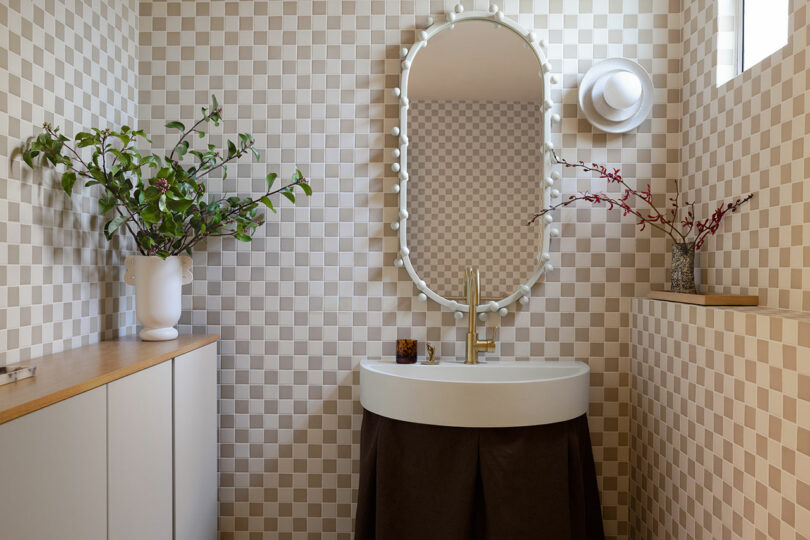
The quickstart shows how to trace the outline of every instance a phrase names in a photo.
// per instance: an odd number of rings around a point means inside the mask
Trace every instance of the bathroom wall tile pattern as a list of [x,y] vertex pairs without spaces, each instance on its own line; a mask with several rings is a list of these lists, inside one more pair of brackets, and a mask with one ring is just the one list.
[[464,296],[462,276],[467,265],[478,268],[481,276],[481,298],[500,299],[508,296],[534,272],[540,250],[540,223],[527,227],[527,222],[536,212],[542,196],[542,110],[536,102],[411,101],[408,112],[408,175],[414,179],[407,184],[408,210],[407,234],[411,262],[419,275],[433,291],[447,298]]
[[810,538],[810,433],[806,421],[810,414],[810,314],[766,308],[710,308],[642,299],[633,300],[631,341],[632,363],[631,451],[631,538]]
[[[185,301],[181,329],[221,333],[220,426],[221,529],[223,538],[304,538],[320,536],[350,538],[356,486],[360,419],[358,360],[365,356],[392,356],[397,336],[432,341],[443,359],[462,357],[464,324],[432,304],[420,304],[408,275],[392,266],[399,243],[387,224],[397,218],[397,196],[390,191],[397,177],[390,169],[398,109],[389,89],[399,84],[399,47],[413,42],[415,27],[423,27],[429,14],[440,18],[455,2],[357,2],[141,2],[140,120],[154,133],[156,146],[170,141],[160,135],[167,118],[190,117],[216,92],[227,109],[224,132],[253,131],[267,164],[241,165],[224,184],[229,190],[258,191],[267,168],[287,172],[296,161],[312,179],[317,194],[296,209],[284,206],[252,245],[217,240],[195,255],[195,280]],[[658,0],[651,2],[527,2],[505,2],[504,10],[547,40],[553,69],[566,74],[551,94],[564,120],[552,139],[567,158],[623,163],[627,178],[650,182],[655,192],[664,194],[680,171],[680,5]],[[528,306],[502,320],[499,355],[504,359],[575,358],[589,362],[592,370],[590,420],[608,537],[627,536],[629,477],[629,299],[664,281],[666,241],[601,210],[582,207],[559,213],[563,236],[553,246],[556,271],[538,288]],[[635,133],[617,137],[596,132],[580,117],[576,104],[576,78],[596,60],[613,56],[635,57],[652,73],[657,89],[653,116]],[[566,171],[562,189],[566,194],[598,185],[598,181]],[[463,2],[466,9],[488,9],[489,2]]]
[[810,5],[804,0],[790,0],[789,45],[718,88],[715,84],[714,59],[718,45],[713,30],[716,25],[716,2],[699,0],[684,3],[683,175],[686,198],[697,202],[697,215],[707,217],[720,203],[751,192],[755,192],[755,198],[722,226],[720,232],[706,243],[701,261],[703,283],[722,293],[758,294],[763,306],[810,312],[810,208],[806,201],[810,188],[810,73],[808,66]]
[[[289,173],[296,162],[313,181],[315,195],[294,208],[284,203],[251,245],[217,239],[195,254],[195,280],[185,296],[181,331],[220,332],[220,509],[222,538],[350,538],[356,494],[361,414],[358,365],[362,357],[393,356],[396,337],[433,342],[444,360],[463,356],[465,325],[431,303],[421,304],[406,273],[393,267],[399,241],[389,226],[398,213],[390,156],[396,142],[390,131],[398,122],[398,106],[389,89],[399,84],[399,47],[409,45],[430,14],[439,20],[455,1],[350,1],[154,2],[140,1],[139,117],[158,147],[173,141],[162,134],[166,120],[192,117],[214,92],[225,105],[224,133],[252,131],[264,161],[233,168],[223,186],[230,190],[259,192],[267,169]],[[667,0],[601,0],[585,2],[506,0],[505,12],[546,40],[553,69],[564,76],[551,93],[563,120],[551,139],[566,158],[622,164],[627,179],[647,184],[663,199],[680,172],[681,4]],[[608,537],[628,537],[630,363],[628,359],[630,299],[665,281],[666,241],[600,208],[576,207],[558,214],[563,236],[552,244],[556,272],[534,290],[529,305],[489,325],[501,324],[498,355],[505,359],[581,359],[592,367],[590,423]],[[594,61],[616,56],[638,59],[651,74],[657,88],[652,116],[634,133],[612,136],[597,132],[581,117],[576,104],[577,79]],[[564,193],[603,188],[596,179],[567,170],[560,186]],[[464,0],[465,9],[487,10],[489,2]]]
[[96,193],[89,191],[68,198],[60,188],[58,177],[42,169],[31,172],[17,153],[25,139],[38,131],[46,120],[69,136],[92,126],[134,125],[137,119],[137,63],[138,17],[136,0],[6,0],[0,3],[0,125],[5,126],[0,134],[0,282],[0,365],[64,350],[135,331],[133,294],[122,282],[122,259],[130,244],[108,243],[100,232],[101,220],[96,211]]

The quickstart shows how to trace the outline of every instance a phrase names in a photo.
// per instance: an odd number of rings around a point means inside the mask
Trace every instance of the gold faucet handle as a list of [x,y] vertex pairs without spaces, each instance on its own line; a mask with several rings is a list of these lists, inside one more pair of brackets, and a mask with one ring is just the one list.
[[492,333],[491,337],[480,342],[482,352],[495,352],[496,344],[499,332],[499,327],[496,326],[492,328]]
[[490,341],[498,341],[498,334],[500,334],[499,329],[500,331],[501,326],[493,326],[492,329],[492,337],[488,339],[490,339]]

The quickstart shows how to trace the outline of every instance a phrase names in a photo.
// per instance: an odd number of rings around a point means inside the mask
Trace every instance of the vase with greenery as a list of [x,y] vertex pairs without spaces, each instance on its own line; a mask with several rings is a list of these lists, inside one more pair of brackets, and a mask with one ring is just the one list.
[[[53,126],[45,124],[40,134],[28,140],[23,152],[23,161],[33,169],[37,162],[56,168],[61,177],[61,186],[69,196],[79,183],[82,187],[101,186],[97,209],[104,217],[103,232],[108,240],[121,231],[133,237],[139,256],[128,259],[126,282],[136,284],[136,308],[139,320],[145,327],[141,334],[144,339],[171,339],[178,334],[173,327],[179,319],[180,285],[190,279],[189,262],[181,260],[182,255],[190,255],[199,242],[211,237],[232,237],[239,241],[250,242],[257,229],[265,223],[265,209],[276,212],[273,196],[282,196],[295,204],[297,190],[310,197],[312,189],[300,170],[296,170],[289,182],[277,186],[275,172],[265,175],[265,192],[257,196],[215,195],[208,192],[205,181],[214,172],[226,178],[228,165],[249,154],[259,161],[260,156],[251,133],[239,133],[236,140],[228,140],[224,149],[198,142],[208,137],[208,124],[218,126],[222,119],[222,108],[213,95],[211,107],[202,107],[200,118],[188,127],[179,121],[168,122],[165,127],[178,132],[178,140],[164,156],[140,152],[139,145],[151,142],[144,132],[125,125],[118,130],[96,128],[76,134],[72,141]],[[154,315],[161,310],[172,314]]]
[[[751,194],[728,203],[721,203],[710,217],[700,220],[695,218],[695,202],[683,202],[676,183],[676,196],[669,198],[670,206],[662,210],[654,204],[649,184],[645,190],[634,188],[625,182],[618,168],[611,169],[596,163],[570,162],[553,153],[554,160],[565,167],[576,168],[597,174],[609,184],[619,185],[620,192],[615,194],[588,191],[571,196],[562,202],[543,209],[532,217],[529,224],[559,208],[568,206],[582,200],[594,204],[606,204],[608,209],[621,211],[623,216],[631,216],[636,220],[640,230],[644,230],[648,225],[661,231],[672,239],[671,291],[676,292],[695,294],[697,290],[694,277],[695,252],[700,249],[708,237],[715,234],[724,218],[738,209],[753,198]],[[637,208],[635,203],[641,203]]]

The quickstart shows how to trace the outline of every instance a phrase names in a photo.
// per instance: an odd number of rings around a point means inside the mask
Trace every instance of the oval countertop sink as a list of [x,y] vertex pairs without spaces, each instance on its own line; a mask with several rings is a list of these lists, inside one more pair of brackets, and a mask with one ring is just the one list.
[[509,427],[547,424],[573,419],[585,413],[588,407],[589,365],[576,361],[499,361],[470,365],[445,360],[438,365],[398,364],[391,360],[378,360],[366,359],[361,361],[360,374],[360,398],[364,408],[382,416],[404,421],[434,425],[464,427]]

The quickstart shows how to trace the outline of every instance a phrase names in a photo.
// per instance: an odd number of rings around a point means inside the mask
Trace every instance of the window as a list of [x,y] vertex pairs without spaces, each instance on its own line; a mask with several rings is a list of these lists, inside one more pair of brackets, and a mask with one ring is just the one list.
[[783,47],[788,44],[788,0],[741,0],[742,5],[741,58],[740,72],[750,68]]
[[718,0],[716,3],[718,11],[717,30],[717,85],[719,86],[760,62],[784,46],[788,44],[789,16],[789,0]]

